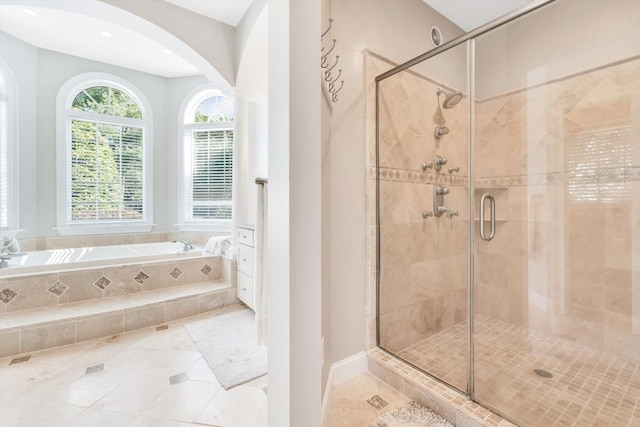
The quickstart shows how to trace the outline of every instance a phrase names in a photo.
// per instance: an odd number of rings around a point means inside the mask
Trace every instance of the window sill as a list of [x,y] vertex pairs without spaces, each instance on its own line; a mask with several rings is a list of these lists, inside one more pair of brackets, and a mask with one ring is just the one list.
[[24,229],[3,229],[5,230],[0,230],[0,235],[1,237],[5,237],[10,239],[15,238],[17,233],[25,231]]
[[228,223],[187,223],[175,224],[179,229],[181,231],[198,231],[221,232],[231,232],[233,228],[233,224],[229,221]]
[[150,231],[156,224],[140,223],[133,223],[131,224],[103,224],[75,225],[53,228],[62,236],[96,235],[107,234],[141,233]]

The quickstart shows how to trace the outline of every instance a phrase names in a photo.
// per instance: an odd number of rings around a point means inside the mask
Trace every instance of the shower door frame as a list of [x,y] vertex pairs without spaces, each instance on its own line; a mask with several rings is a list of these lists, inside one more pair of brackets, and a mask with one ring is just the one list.
[[397,66],[375,78],[376,120],[376,183],[375,187],[376,195],[375,203],[376,211],[376,329],[376,346],[390,355],[417,369],[437,381],[458,390],[458,388],[438,378],[421,368],[401,358],[395,354],[381,347],[380,340],[380,233],[380,183],[379,174],[380,166],[379,149],[380,135],[379,110],[380,82],[413,66],[462,44],[467,43],[467,81],[469,94],[468,135],[468,169],[467,186],[468,196],[467,219],[467,357],[467,390],[459,390],[467,395],[474,401],[490,409],[505,418],[510,419],[498,410],[478,400],[475,394],[474,383],[475,379],[474,370],[474,296],[475,290],[474,279],[474,258],[475,230],[474,211],[475,207],[474,162],[474,121],[475,117],[473,105],[475,101],[475,42],[477,37],[556,1],[557,0],[535,0],[530,3],[493,21]]

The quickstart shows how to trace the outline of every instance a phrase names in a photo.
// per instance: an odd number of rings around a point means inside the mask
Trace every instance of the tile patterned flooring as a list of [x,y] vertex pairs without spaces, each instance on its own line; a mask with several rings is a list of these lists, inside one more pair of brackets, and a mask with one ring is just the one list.
[[[476,396],[489,405],[504,412],[522,426],[640,426],[640,363],[616,357],[606,353],[558,338],[552,337],[485,316],[476,316],[475,350],[476,354]],[[466,386],[466,351],[467,343],[466,324],[458,324],[401,351],[398,355],[413,364],[464,390]],[[535,374],[533,369],[542,369],[552,374],[553,378],[545,378]]]
[[327,415],[327,427],[363,427],[385,413],[394,411],[405,405],[411,400],[382,381],[369,373],[365,373],[337,386],[333,389]]
[[168,328],[152,327],[110,337],[32,353],[27,361],[10,365],[13,358],[0,359],[0,425],[16,427],[60,426],[159,427],[213,426],[236,427],[267,427],[266,376],[227,391],[223,389],[195,346],[183,325],[190,322],[238,309],[231,307],[167,323]]

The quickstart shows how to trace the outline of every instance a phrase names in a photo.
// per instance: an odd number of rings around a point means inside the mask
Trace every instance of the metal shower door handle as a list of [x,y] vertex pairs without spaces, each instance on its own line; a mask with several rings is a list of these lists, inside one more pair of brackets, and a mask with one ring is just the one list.
[[[481,239],[485,241],[489,241],[493,239],[495,235],[495,198],[489,193],[485,193],[482,197],[480,201],[480,211],[479,215],[480,231],[480,235]],[[485,202],[488,198],[490,202],[490,216],[491,230],[489,235],[487,236],[485,232],[485,217],[484,212]]]

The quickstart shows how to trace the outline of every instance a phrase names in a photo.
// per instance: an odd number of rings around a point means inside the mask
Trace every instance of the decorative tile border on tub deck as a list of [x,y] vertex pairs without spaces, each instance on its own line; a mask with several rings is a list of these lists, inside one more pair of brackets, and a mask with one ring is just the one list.
[[0,278],[0,313],[16,312],[21,310],[55,306],[77,302],[121,295],[129,295],[154,290],[205,282],[209,283],[219,281],[225,276],[229,276],[228,269],[229,260],[220,256],[197,257],[175,260],[155,261],[127,265],[103,267],[90,267],[75,270],[46,273],[37,273],[12,277]]
[[395,358],[378,348],[374,348],[368,352],[368,363],[369,371],[406,396],[431,409],[454,424],[461,427],[497,426],[502,427],[516,427],[515,425],[494,413],[472,401],[465,395],[437,381],[405,363]]

